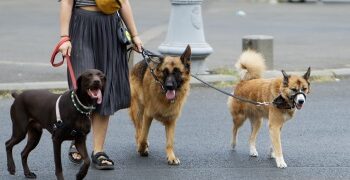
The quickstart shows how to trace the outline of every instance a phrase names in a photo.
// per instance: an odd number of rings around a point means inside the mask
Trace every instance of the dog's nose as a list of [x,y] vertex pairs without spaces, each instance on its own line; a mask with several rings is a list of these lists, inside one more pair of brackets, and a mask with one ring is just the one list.
[[298,102],[298,104],[303,104],[305,101],[303,99],[299,99]]
[[301,105],[304,103],[305,103],[305,96],[302,94],[298,94],[295,98],[294,100],[296,104],[297,103]]
[[168,90],[175,90],[177,85],[176,81],[174,77],[174,76],[171,75],[167,77],[164,86],[165,84],[165,88]]
[[173,83],[171,82],[166,82],[165,86],[167,90],[174,90],[175,88]]
[[93,84],[96,85],[100,84],[100,80],[95,80],[94,79]]

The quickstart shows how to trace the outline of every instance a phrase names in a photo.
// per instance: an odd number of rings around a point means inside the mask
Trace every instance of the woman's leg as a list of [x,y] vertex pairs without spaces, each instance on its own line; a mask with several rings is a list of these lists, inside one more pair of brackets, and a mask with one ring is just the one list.
[[106,170],[110,169],[114,169],[114,162],[110,159],[106,153],[104,153],[104,145],[108,128],[109,120],[110,116],[103,116],[97,113],[95,113],[92,118],[93,141],[93,143],[92,161],[97,169]]
[[97,113],[96,112],[93,116],[92,121],[93,139],[93,150],[95,155],[98,152],[103,152],[104,150],[104,145],[107,131],[109,122],[109,117],[111,116],[103,116]]

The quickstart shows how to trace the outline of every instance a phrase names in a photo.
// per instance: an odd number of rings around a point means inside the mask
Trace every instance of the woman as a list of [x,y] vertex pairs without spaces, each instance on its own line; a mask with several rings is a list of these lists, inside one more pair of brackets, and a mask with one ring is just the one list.
[[[71,58],[73,68],[76,77],[87,69],[95,68],[100,70],[105,73],[107,81],[103,95],[103,99],[102,104],[98,106],[92,116],[93,146],[93,151],[91,155],[92,162],[97,169],[114,169],[114,163],[104,151],[104,144],[110,116],[114,114],[118,109],[127,108],[130,104],[130,90],[128,76],[128,65],[126,57],[126,45],[118,41],[117,30],[119,19],[116,13],[109,15],[103,14],[96,5],[95,0],[61,0],[60,15],[60,32],[61,38],[69,36],[71,40],[61,45],[60,50],[61,54],[68,54]],[[141,52],[142,42],[139,37],[137,31],[134,21],[131,7],[128,0],[123,0],[122,6],[118,11],[129,31],[135,50]],[[80,154],[76,151],[73,141],[69,151],[70,159],[74,162],[81,162]],[[68,77],[69,87],[72,88],[72,83]]]

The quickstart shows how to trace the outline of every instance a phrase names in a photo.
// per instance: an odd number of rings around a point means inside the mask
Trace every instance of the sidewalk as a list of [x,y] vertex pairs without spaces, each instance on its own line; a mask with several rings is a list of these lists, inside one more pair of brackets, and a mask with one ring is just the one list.
[[[241,0],[237,1],[226,0],[208,1],[202,3],[202,14],[206,41],[213,47],[214,51],[205,61],[209,71],[214,71],[221,68],[233,70],[235,61],[241,52],[241,38],[246,35],[259,34],[270,35],[274,37],[274,71],[267,71],[266,77],[280,76],[280,70],[283,69],[289,72],[303,73],[311,65],[312,71],[311,76],[315,78],[336,78],[340,79],[350,77],[350,42],[348,17],[350,17],[349,4],[297,3],[288,3],[270,4],[266,2],[258,2],[254,3]],[[65,67],[54,68],[49,65],[49,57],[57,38],[52,38],[57,36],[59,28],[58,18],[59,2],[43,2],[39,0],[27,0],[31,3],[24,5],[18,0],[0,2],[0,21],[3,22],[0,31],[2,39],[0,43],[0,64],[1,68],[0,75],[0,91],[17,89],[56,88],[66,88],[66,71]],[[171,6],[169,1],[157,0],[151,1],[133,0],[132,4],[137,25],[146,48],[152,51],[157,51],[159,46],[165,39]],[[199,76],[209,82],[234,81],[236,77],[229,74],[218,74],[214,75]],[[5,14],[16,14],[10,20],[5,18]],[[193,80],[192,84],[198,84],[198,81]],[[239,11],[246,14],[242,16]],[[47,6],[44,10],[41,6]],[[154,7],[162,7],[155,10]]]

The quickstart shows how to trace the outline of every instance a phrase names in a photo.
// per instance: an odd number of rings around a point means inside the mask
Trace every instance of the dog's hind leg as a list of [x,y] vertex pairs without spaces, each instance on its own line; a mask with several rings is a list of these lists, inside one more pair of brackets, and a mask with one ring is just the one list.
[[42,128],[39,123],[37,123],[31,122],[28,127],[28,138],[27,143],[25,147],[21,153],[23,170],[24,170],[24,174],[26,178],[36,178],[36,177],[35,173],[31,172],[29,168],[27,163],[27,159],[29,154],[38,144],[40,140],[42,133]]
[[[7,156],[7,160],[8,172],[13,175],[15,174],[16,169],[15,164],[13,158],[12,150],[15,145],[22,141],[25,137],[27,132],[27,128],[28,120],[27,116],[21,112],[15,112],[16,110],[12,105],[11,110],[11,117],[13,125],[12,128],[12,135],[10,139],[5,143]],[[23,120],[25,121],[20,121]]]
[[256,149],[256,141],[257,135],[261,126],[263,119],[261,118],[250,118],[251,126],[251,133],[249,141],[250,149],[250,156],[255,157],[259,156],[258,155],[258,153]]
[[237,143],[237,136],[239,128],[242,126],[246,118],[243,114],[234,114],[233,117],[233,123],[232,132],[233,130],[232,140],[231,144],[233,149],[234,149]]
[[12,136],[7,142],[6,140],[5,146],[6,144],[7,160],[8,172],[12,175],[14,175],[16,171],[16,167],[14,162],[12,152],[13,146],[14,146],[20,142],[24,139],[26,134],[24,133],[22,134],[16,135],[12,135]]
[[180,164],[180,160],[176,157],[173,150],[174,142],[174,137],[176,122],[176,120],[169,120],[163,125],[165,125],[166,137],[166,148],[167,160],[169,165],[178,165]]

